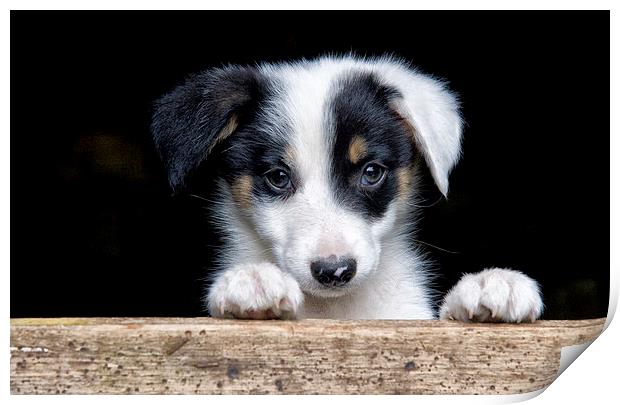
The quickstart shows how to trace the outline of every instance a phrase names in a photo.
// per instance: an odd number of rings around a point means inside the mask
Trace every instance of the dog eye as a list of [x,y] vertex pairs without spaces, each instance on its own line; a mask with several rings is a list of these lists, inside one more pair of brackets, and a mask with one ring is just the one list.
[[360,184],[364,187],[373,187],[377,186],[385,179],[386,168],[376,163],[369,163],[362,169],[362,175],[360,180]]
[[292,186],[288,173],[282,169],[273,169],[265,174],[265,177],[268,183],[274,188],[280,191],[290,189]]

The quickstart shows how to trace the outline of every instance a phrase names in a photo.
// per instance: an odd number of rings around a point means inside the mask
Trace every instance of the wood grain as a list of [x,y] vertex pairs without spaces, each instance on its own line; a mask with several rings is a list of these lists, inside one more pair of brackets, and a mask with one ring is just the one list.
[[57,318],[53,319],[11,319],[10,389],[12,394],[48,394],[52,393],[105,394],[243,394],[248,393],[393,394],[507,394],[528,392],[548,386],[557,375],[561,348],[594,340],[601,332],[605,319],[570,321],[539,321],[533,324],[467,324],[451,321],[344,321],[322,320],[285,321],[240,321],[205,318]]

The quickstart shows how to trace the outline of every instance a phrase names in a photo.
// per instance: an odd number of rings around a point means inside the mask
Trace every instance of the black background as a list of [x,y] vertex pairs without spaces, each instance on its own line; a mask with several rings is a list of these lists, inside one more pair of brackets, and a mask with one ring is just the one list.
[[466,123],[463,159],[453,173],[448,201],[441,199],[429,180],[425,183],[426,213],[417,239],[456,253],[427,248],[437,265],[437,289],[444,293],[461,275],[491,265],[519,268],[542,283],[547,319],[600,317],[607,314],[609,283],[609,12],[63,12],[11,12],[11,316],[203,316],[201,301],[203,280],[215,239],[205,225],[202,201],[185,196],[172,197],[149,138],[149,104],[192,72],[224,64],[310,58],[328,52],[378,55],[389,51],[406,58],[425,71],[447,79],[461,98]]

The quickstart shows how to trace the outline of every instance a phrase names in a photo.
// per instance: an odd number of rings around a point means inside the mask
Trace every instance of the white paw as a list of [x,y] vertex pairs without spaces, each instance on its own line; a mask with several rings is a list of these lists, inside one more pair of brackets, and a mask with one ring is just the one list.
[[534,321],[542,314],[543,306],[540,290],[537,282],[529,277],[518,271],[506,269],[492,268],[473,274],[465,274],[457,284],[446,295],[440,309],[439,319],[451,319],[469,322],[511,322]]
[[219,275],[217,279],[210,289],[207,299],[208,308],[211,315],[215,317],[250,319],[294,319],[303,301],[303,294],[294,278],[290,275],[281,271],[278,267],[269,263],[260,263],[258,264],[244,264],[235,266]]

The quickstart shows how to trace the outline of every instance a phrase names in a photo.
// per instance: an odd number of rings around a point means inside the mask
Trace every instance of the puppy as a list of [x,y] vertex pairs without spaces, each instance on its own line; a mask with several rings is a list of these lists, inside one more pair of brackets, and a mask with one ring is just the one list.
[[[206,306],[212,316],[242,318],[431,319],[436,317],[424,259],[410,242],[416,219],[415,204],[420,165],[426,165],[439,191],[447,195],[449,173],[459,159],[462,125],[457,99],[442,82],[413,70],[404,62],[391,57],[364,59],[347,56],[248,67],[234,66],[208,70],[195,75],[156,102],[152,125],[153,140],[166,168],[173,191],[181,191],[187,179],[206,160],[214,160],[218,169],[216,199],[209,208],[225,242],[210,288],[206,295]],[[464,276],[442,301],[439,318],[466,321],[532,321],[540,316],[543,306],[538,283],[518,271],[495,268]]]

